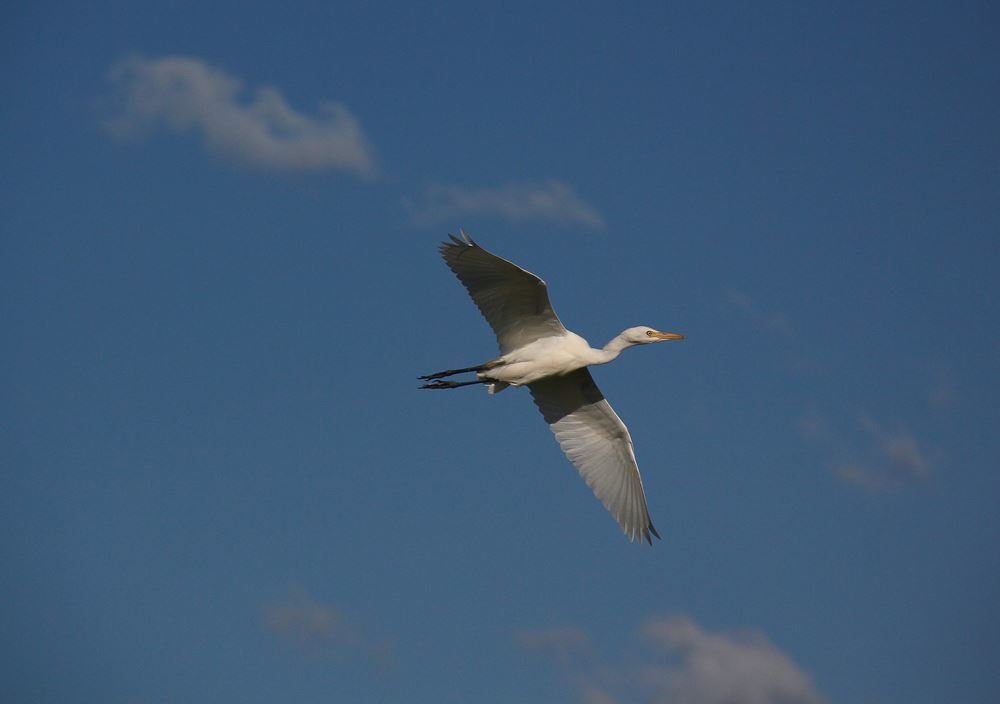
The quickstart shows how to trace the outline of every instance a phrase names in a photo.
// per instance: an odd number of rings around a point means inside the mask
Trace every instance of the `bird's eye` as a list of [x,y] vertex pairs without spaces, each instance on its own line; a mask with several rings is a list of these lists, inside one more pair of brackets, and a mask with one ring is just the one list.
[[654,331],[650,330],[646,331],[646,336],[650,337],[654,336]]

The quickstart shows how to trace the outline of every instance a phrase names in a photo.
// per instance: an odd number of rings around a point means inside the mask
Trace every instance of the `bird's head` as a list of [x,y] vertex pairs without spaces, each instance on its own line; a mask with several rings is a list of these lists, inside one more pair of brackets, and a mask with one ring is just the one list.
[[671,340],[679,340],[686,339],[684,335],[676,333],[666,332],[662,332],[646,326],[637,326],[625,330],[623,334],[627,341],[632,344],[647,344]]

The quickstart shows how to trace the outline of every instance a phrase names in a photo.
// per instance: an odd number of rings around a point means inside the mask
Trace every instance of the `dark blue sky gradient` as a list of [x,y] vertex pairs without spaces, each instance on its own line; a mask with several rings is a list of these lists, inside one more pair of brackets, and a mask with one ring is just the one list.
[[[995,702],[1000,625],[998,352],[1000,233],[1000,15],[986,3],[861,3],[496,5],[383,3],[278,5],[138,3],[33,3],[0,21],[0,314],[6,343],[0,347],[0,548],[6,577],[0,579],[0,699],[27,702],[620,702],[680,695],[633,678],[635,667],[686,668],[640,633],[662,619],[685,618],[730,643],[755,630],[812,682],[793,702]],[[438,241],[463,226],[484,246],[544,277],[562,322],[598,346],[632,324],[686,333],[688,341],[628,352],[594,377],[631,430],[660,542],[630,546],[560,452],[525,391],[419,393],[415,376],[495,356],[491,332],[435,252]],[[317,119],[325,102],[341,102],[362,127],[379,170],[370,180],[336,168],[307,172],[232,163],[198,133],[155,128],[134,141],[117,139],[104,124],[121,113],[109,72],[134,57],[185,56],[243,81],[242,101],[271,85],[297,113]],[[562,183],[603,219],[601,228],[542,216],[514,219],[481,208],[429,223],[413,216],[435,185],[471,190]],[[587,652],[545,656],[523,638],[555,627],[585,635]],[[696,687],[694,703],[716,701]]]

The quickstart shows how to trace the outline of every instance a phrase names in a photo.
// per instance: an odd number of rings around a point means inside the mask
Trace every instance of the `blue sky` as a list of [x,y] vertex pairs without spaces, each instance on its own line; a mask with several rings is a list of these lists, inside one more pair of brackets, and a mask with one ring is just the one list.
[[[1000,15],[987,3],[519,4],[304,3],[294,7],[239,3],[40,3],[5,11],[1,25],[0,318],[3,322],[0,496],[2,699],[23,702],[459,702],[910,703],[995,701],[1000,628],[998,352],[1000,233]],[[440,239],[462,226],[488,248],[545,277],[561,320],[596,346],[638,323],[688,334],[688,341],[628,352],[594,377],[632,432],[652,516],[663,539],[651,547],[630,545],[560,452],[525,391],[421,393],[415,376],[494,357],[493,335],[435,252]]]

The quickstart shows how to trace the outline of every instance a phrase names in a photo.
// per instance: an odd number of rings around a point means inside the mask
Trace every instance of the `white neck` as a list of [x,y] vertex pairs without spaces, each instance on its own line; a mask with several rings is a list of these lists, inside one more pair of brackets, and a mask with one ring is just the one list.
[[589,364],[604,364],[612,361],[618,357],[623,350],[636,344],[636,343],[628,341],[623,333],[610,340],[601,350],[591,349],[592,357],[594,360]]

